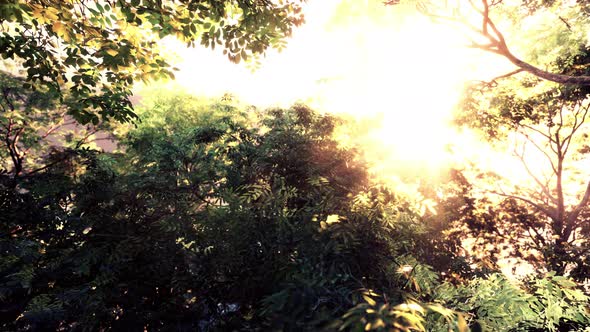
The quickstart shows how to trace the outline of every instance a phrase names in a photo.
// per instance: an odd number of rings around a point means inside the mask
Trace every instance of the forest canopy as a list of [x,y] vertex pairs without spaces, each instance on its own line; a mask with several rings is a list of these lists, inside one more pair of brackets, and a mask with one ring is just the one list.
[[179,330],[275,329],[280,330],[339,330],[408,328],[445,331],[449,329],[468,330],[468,326],[494,330],[531,327],[552,329],[585,326],[590,319],[585,310],[589,299],[571,279],[553,274],[528,280],[519,286],[502,275],[496,267],[462,252],[455,226],[460,214],[470,213],[468,195],[449,183],[448,194],[438,205],[436,213],[415,210],[411,197],[405,197],[370,179],[358,151],[341,148],[331,135],[344,120],[316,112],[300,104],[288,109],[261,110],[243,106],[229,97],[214,101],[169,93],[148,99],[138,113],[142,121],[118,138],[124,152],[102,153],[81,145],[58,164],[20,179],[16,188],[2,185],[2,272],[1,287],[3,328],[11,330],[63,329],[84,330],[118,329]]
[[[512,61],[519,69],[497,78],[467,83],[453,118],[455,126],[473,133],[481,147],[505,148],[522,170],[512,174],[469,162],[442,169],[436,180],[418,173],[416,184],[396,173],[414,191],[404,190],[378,174],[364,139],[371,136],[378,120],[326,113],[300,102],[286,107],[262,107],[246,103],[230,93],[206,98],[156,84],[150,78],[172,75],[173,69],[156,44],[171,35],[186,43],[223,48],[230,61],[247,61],[273,47],[283,47],[293,28],[303,23],[302,3],[295,1],[10,1],[0,2],[1,52],[5,61],[0,84],[0,329],[10,331],[262,331],[587,331],[590,324],[589,262],[590,242],[590,175],[587,171],[590,103],[584,81],[587,69],[587,14],[585,2],[474,2],[466,7],[477,12],[474,17],[443,17],[426,5],[420,8],[445,24],[478,22],[475,32],[491,43],[474,45],[510,58],[508,32],[526,40],[517,51],[543,72]],[[521,27],[551,18],[544,44]],[[418,123],[397,121],[433,141],[440,139],[421,126],[432,120],[425,116]],[[147,82],[135,105],[130,104],[131,89],[138,80]],[[435,86],[420,84],[420,98],[433,97]],[[574,83],[546,79],[553,74],[579,78]],[[387,144],[377,146],[379,156],[387,155]],[[417,111],[410,103],[399,113]],[[359,112],[375,106],[369,102]]]

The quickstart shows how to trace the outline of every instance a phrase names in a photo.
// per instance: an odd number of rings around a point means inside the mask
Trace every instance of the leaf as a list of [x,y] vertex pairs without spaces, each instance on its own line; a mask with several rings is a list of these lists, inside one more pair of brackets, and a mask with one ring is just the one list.
[[65,26],[63,23],[58,20],[54,22],[52,26],[52,31],[58,35],[61,36],[65,35],[66,31]]
[[572,288],[577,286],[577,284],[575,282],[564,277],[561,277],[557,278],[557,276],[554,280],[561,286],[563,287]]
[[44,14],[45,18],[49,19],[51,21],[56,21],[60,18],[58,16],[59,12],[56,8],[50,7],[48,8],[46,8]]
[[385,322],[380,318],[377,318],[374,323],[373,327],[376,329],[381,328],[385,328],[386,326]]
[[470,330],[468,325],[465,319],[463,314],[458,314],[457,319],[458,332],[469,332]]
[[377,304],[376,301],[369,296],[365,294],[362,295],[363,298],[369,305],[374,306]]
[[439,305],[435,304],[436,305],[431,305],[427,306],[428,309],[436,313],[437,313],[446,318],[449,318],[454,316],[454,314],[453,310],[449,309]]

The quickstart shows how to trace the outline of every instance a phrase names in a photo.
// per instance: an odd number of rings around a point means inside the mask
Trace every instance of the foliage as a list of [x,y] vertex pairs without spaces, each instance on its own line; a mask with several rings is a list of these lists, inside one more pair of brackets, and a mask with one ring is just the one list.
[[[421,291],[422,298],[408,297],[402,304],[390,303],[387,297],[368,290],[361,293],[364,301],[352,308],[339,320],[333,325],[340,330],[368,331],[503,331],[584,331],[590,322],[590,316],[586,310],[589,304],[589,297],[580,290],[575,282],[552,273],[540,278],[533,278],[523,283],[508,280],[505,276],[496,273],[481,277],[473,278],[464,284],[454,284],[447,282],[434,282],[428,292]],[[409,279],[416,281],[428,279],[428,274],[418,273]]]
[[0,89],[2,93],[0,101],[0,134],[3,138],[0,153],[0,181],[5,185],[13,187],[17,186],[21,178],[25,178],[43,170],[52,165],[63,162],[70,156],[76,154],[80,148],[94,146],[92,142],[99,138],[95,135],[101,130],[109,129],[104,123],[97,125],[77,126],[75,121],[66,115],[67,111],[64,103],[59,103],[54,96],[40,85],[33,91],[22,88],[23,79],[0,71]]
[[449,284],[442,284],[436,291],[437,301],[442,301],[448,307],[468,314],[468,319],[473,327],[476,323],[482,330],[505,331],[548,331],[577,330],[582,331],[588,324],[590,317],[585,309],[588,305],[588,296],[578,289],[576,283],[564,277],[557,276],[553,273],[540,278],[534,278],[522,285],[518,285],[508,280],[502,274],[493,274],[486,278],[480,278],[472,280],[466,285],[457,287]]
[[[530,179],[529,185],[515,179],[505,180],[505,174],[491,170],[482,170],[470,175],[470,170],[465,171],[467,185],[464,194],[470,196],[472,200],[457,218],[479,239],[476,245],[485,252],[490,251],[486,247],[493,245],[492,257],[498,258],[501,251],[519,259],[529,261],[537,270],[556,271],[559,275],[568,274],[580,281],[588,279],[587,260],[587,245],[588,233],[584,222],[588,213],[588,174],[579,166],[587,158],[586,139],[588,135],[588,89],[580,86],[567,87],[543,83],[538,79],[516,78],[470,87],[457,122],[479,131],[486,140],[504,148],[518,160],[526,178]],[[584,70],[578,66],[582,55],[571,58],[566,55],[554,65],[564,72]]]
[[63,99],[66,92],[72,97],[67,104],[68,112],[83,124],[113,118],[119,121],[132,121],[135,117],[130,100],[133,81],[162,77],[173,77],[172,68],[160,53],[158,45],[159,40],[168,36],[174,36],[191,46],[198,42],[205,46],[213,48],[220,44],[230,60],[237,62],[262,53],[269,47],[283,47],[285,38],[290,35],[293,27],[301,24],[303,20],[299,1],[264,2],[238,1],[233,2],[215,1],[164,1],[144,0],[122,1],[118,0],[102,1],[52,0],[34,1],[11,0],[0,3],[0,54],[3,59],[16,59],[26,71],[25,89],[34,89],[35,84],[44,85],[50,93]]
[[[328,116],[321,116],[301,105],[288,110],[240,111],[230,99],[203,106],[201,102],[171,98],[154,104],[153,111],[142,113],[144,122],[125,136],[125,155],[96,154],[90,150],[69,161],[73,168],[50,167],[21,183],[22,192],[3,187],[3,226],[2,297],[9,305],[2,313],[3,328],[28,330],[43,327],[49,329],[131,329],[141,326],[151,329],[226,329],[236,327],[312,330],[327,324],[354,304],[352,294],[364,284],[378,286],[387,283],[394,268],[390,258],[407,249],[395,230],[379,205],[394,201],[391,195],[377,189],[363,193],[367,184],[364,168],[355,162],[354,152],[340,149],[330,136],[337,120]],[[167,107],[179,110],[174,117]],[[369,211],[364,206],[374,206],[377,210]]]
[[[442,241],[441,226],[430,227],[436,216],[422,216],[410,200],[370,181],[355,149],[340,147],[331,135],[341,120],[297,104],[289,109],[260,110],[243,106],[228,96],[216,101],[171,94],[144,99],[138,113],[142,121],[119,136],[124,152],[104,153],[82,147],[64,155],[62,161],[19,180],[18,187],[0,186],[0,300],[0,328],[7,330],[163,330],[195,331],[256,330],[299,331],[390,330],[467,331],[469,327],[489,326],[504,330],[522,323],[537,329],[586,323],[587,298],[573,282],[554,275],[530,281],[526,287],[517,287],[497,275],[476,277],[466,266],[468,260]],[[445,208],[449,211],[461,204],[449,201]],[[444,266],[456,259],[462,259],[462,264]]]

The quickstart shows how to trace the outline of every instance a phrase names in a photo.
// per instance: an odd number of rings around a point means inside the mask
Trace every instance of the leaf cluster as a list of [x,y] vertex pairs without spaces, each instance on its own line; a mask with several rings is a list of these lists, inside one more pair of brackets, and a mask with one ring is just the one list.
[[0,56],[5,60],[14,59],[24,70],[27,83],[22,86],[26,89],[35,89],[36,85],[41,84],[62,101],[66,91],[72,98],[68,104],[68,112],[82,124],[91,123],[96,124],[101,120],[114,119],[121,122],[130,122],[136,118],[130,99],[133,82],[157,78],[174,78],[173,69],[160,51],[159,41],[168,36],[176,37],[191,46],[199,43],[207,47],[221,46],[231,61],[238,62],[262,54],[269,47],[282,48],[293,27],[301,24],[304,20],[299,0],[274,2],[264,1],[176,1],[135,0],[131,1],[112,0],[96,1],[33,1],[11,0],[0,3]]

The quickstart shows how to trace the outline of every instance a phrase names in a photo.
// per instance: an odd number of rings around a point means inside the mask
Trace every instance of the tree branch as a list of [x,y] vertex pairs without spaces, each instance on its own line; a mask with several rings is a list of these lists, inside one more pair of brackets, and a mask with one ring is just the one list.
[[[483,9],[478,7],[472,0],[469,1],[475,12],[480,14],[482,19],[481,24],[481,29],[476,29],[479,34],[489,40],[491,44],[483,45],[474,43],[471,47],[479,48],[485,51],[495,53],[504,57],[517,67],[522,70],[543,79],[557,83],[569,85],[590,85],[590,76],[583,75],[575,76],[553,73],[539,68],[516,57],[509,49],[503,35],[490,16],[490,7],[497,4],[495,1],[490,4],[488,0],[482,0]],[[424,10],[425,15],[436,18],[443,18],[444,15],[437,15]],[[458,21],[458,19],[447,15],[447,20]],[[468,27],[470,26],[467,22],[463,22],[463,25]],[[396,4],[394,0],[392,4]]]
[[69,154],[65,156],[48,164],[44,165],[44,166],[31,171],[26,173],[24,176],[24,177],[28,177],[34,174],[50,168],[66,160],[71,156]]
[[[585,123],[586,119],[587,116],[590,109],[590,102],[586,107],[583,107],[579,104],[575,105],[576,109],[574,116],[574,123],[571,131],[564,141],[566,144],[564,150],[564,155],[567,154],[568,150],[569,149],[571,140],[579,128]],[[582,113],[582,115],[581,119],[579,119],[580,113]]]
[[531,170],[528,166],[528,163],[525,161],[524,156],[525,145],[523,145],[523,150],[522,154],[520,154],[515,151],[515,155],[518,157],[525,169],[529,175],[538,185],[542,191],[549,200],[554,203],[557,203],[557,199],[550,193],[549,188],[543,185],[543,184],[540,180]]
[[[540,146],[532,139],[525,133],[521,133],[527,140],[528,141],[534,145],[537,150],[544,154],[545,157],[547,158],[554,173],[557,174],[557,168],[554,163],[550,155]],[[551,138],[547,136],[544,137],[551,139]]]
[[488,87],[493,87],[497,85],[497,80],[510,77],[519,73],[524,72],[524,70],[522,69],[517,69],[508,73],[495,77],[488,81],[473,81],[475,82],[479,82],[479,83]]
[[590,199],[590,181],[589,181],[586,187],[585,193],[583,197],[577,206],[568,214],[567,218],[567,222],[566,229],[569,227],[573,227],[574,224],[576,220],[581,212],[587,205]]
[[504,197],[516,199],[526,203],[530,205],[552,219],[556,219],[554,213],[547,208],[538,204],[534,202],[529,199],[516,195],[508,194],[502,192],[494,191],[490,191],[491,193]]
[[[503,56],[519,68],[543,79],[562,84],[590,85],[590,76],[573,76],[553,73],[543,70],[524,61],[515,56],[509,49],[501,32],[497,28],[489,15],[489,5],[487,0],[482,0],[484,7],[484,11],[480,12],[482,16],[482,21],[483,27],[481,32],[483,36],[492,42],[497,49],[496,53],[497,53]],[[496,38],[489,33],[488,27],[490,27],[496,36]]]

